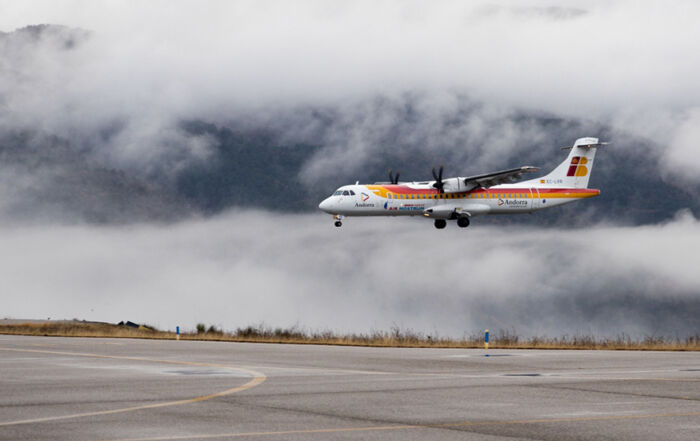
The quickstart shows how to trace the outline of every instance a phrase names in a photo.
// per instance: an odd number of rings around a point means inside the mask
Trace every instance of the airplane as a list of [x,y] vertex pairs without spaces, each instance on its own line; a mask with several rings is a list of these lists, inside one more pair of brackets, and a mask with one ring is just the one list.
[[496,214],[516,214],[529,213],[600,195],[600,190],[587,188],[597,148],[609,143],[600,142],[598,138],[586,137],[577,139],[573,146],[561,148],[570,151],[567,159],[546,176],[515,183],[523,174],[538,171],[538,167],[526,166],[468,177],[455,177],[443,179],[443,165],[437,172],[432,168],[433,180],[418,182],[399,182],[400,171],[395,175],[389,170],[390,182],[380,182],[370,185],[355,184],[342,186],[318,205],[321,210],[333,215],[335,227],[342,227],[342,218],[353,216],[421,216],[433,219],[435,228],[444,229],[448,220],[456,220],[458,226],[464,228],[469,226],[471,217]]

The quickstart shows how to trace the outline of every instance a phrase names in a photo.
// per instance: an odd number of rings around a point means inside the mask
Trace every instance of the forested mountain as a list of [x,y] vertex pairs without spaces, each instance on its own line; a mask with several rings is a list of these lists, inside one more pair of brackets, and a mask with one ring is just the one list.
[[[62,63],[66,55],[90,39],[90,32],[45,24],[0,34],[0,209],[5,217],[19,220],[44,219],[106,223],[125,223],[151,220],[170,221],[197,215],[213,215],[229,209],[260,208],[278,212],[315,213],[318,202],[342,184],[387,180],[387,169],[401,170],[402,180],[429,180],[431,168],[444,163],[447,175],[469,175],[524,165],[540,166],[544,175],[567,156],[558,148],[586,135],[612,141],[611,145],[599,151],[590,186],[603,190],[598,198],[529,216],[489,218],[486,223],[534,223],[578,226],[602,220],[634,224],[656,222],[671,218],[678,210],[687,208],[700,215],[698,187],[662,174],[658,153],[664,147],[616,130],[602,122],[582,121],[548,114],[532,109],[502,110],[457,93],[440,99],[418,92],[356,100],[352,103],[289,105],[223,116],[189,115],[156,127],[157,136],[134,146],[128,162],[113,154],[132,129],[131,115],[116,112],[88,125],[70,119],[70,128],[62,128],[62,120],[45,125],[43,120],[17,117],[29,113],[18,107],[32,96],[35,66],[49,55]],[[182,146],[195,141],[203,145],[201,154],[192,154]]]

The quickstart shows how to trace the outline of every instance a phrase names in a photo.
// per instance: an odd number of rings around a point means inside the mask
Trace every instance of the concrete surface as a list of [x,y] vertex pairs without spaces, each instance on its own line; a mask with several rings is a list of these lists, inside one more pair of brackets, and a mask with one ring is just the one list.
[[481,350],[398,349],[141,340],[0,336],[0,440],[222,440],[226,439],[287,440],[478,440],[534,439],[545,440],[700,440],[700,352],[517,351]]

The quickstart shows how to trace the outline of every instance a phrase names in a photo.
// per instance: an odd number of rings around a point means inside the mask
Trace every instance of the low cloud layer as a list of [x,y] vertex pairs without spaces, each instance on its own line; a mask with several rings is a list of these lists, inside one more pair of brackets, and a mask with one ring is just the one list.
[[[431,97],[422,107],[420,125],[443,121],[445,113],[454,109],[454,96],[469,96],[473,102],[489,104],[473,114],[474,120],[460,127],[464,140],[483,139],[489,150],[467,143],[460,148],[487,164],[481,157],[518,151],[517,137],[549,146],[572,142],[538,133],[512,131],[503,121],[519,109],[548,113],[562,118],[589,121],[653,141],[668,179],[696,182],[700,165],[693,157],[700,92],[696,85],[700,64],[697,53],[699,5],[691,1],[677,3],[672,9],[663,2],[572,2],[563,7],[537,0],[525,2],[293,2],[228,1],[124,3],[120,2],[38,1],[0,3],[0,30],[9,31],[36,23],[55,23],[82,29],[69,50],[59,50],[53,42],[39,41],[32,49],[5,50],[0,85],[0,129],[38,128],[55,135],[76,140],[99,152],[96,157],[114,167],[136,169],[146,175],[160,169],[177,170],[185,160],[206,158],[213,141],[179,131],[181,120],[197,119],[228,126],[242,120],[270,121],[275,112],[311,107],[340,109],[339,123],[352,123],[337,135],[315,140],[327,150],[304,176],[324,168],[328,160],[343,161],[350,157],[360,165],[377,152],[379,141],[388,140],[386,115],[357,118],[356,112],[378,96],[395,100],[409,92]],[[450,142],[439,137],[425,147],[443,149]],[[484,138],[483,132],[502,133],[504,140],[495,135]],[[301,121],[293,131],[304,129],[310,121]]]
[[667,224],[642,227],[597,226],[582,230],[489,227],[487,218],[476,219],[467,231],[455,227],[439,232],[423,219],[349,219],[341,229],[334,228],[326,217],[305,215],[280,217],[264,212],[244,212],[168,226],[19,228],[4,229],[0,235],[4,290],[3,315],[13,317],[81,318],[116,322],[122,320],[144,321],[172,329],[176,324],[191,330],[198,321],[230,328],[264,322],[273,326],[301,325],[306,328],[364,332],[396,326],[457,337],[483,329],[514,329],[522,335],[556,335],[577,333],[614,336],[624,332],[635,336],[660,335],[685,337],[700,330],[700,278],[693,255],[700,246],[700,222],[685,212]]

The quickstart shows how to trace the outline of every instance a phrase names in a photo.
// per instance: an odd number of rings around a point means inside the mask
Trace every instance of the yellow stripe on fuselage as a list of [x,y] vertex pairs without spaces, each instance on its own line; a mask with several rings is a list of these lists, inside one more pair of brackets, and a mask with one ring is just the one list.
[[534,190],[531,194],[529,189],[503,189],[497,188],[485,190],[480,189],[470,192],[446,194],[438,194],[435,190],[425,189],[415,189],[404,186],[400,187],[401,192],[393,192],[381,185],[365,185],[366,188],[377,196],[387,199],[390,193],[402,196],[397,199],[461,199],[465,198],[472,199],[530,199],[565,198],[570,199],[595,197],[601,194],[599,190],[588,189],[577,191],[548,192],[547,189],[541,189],[541,194]]

